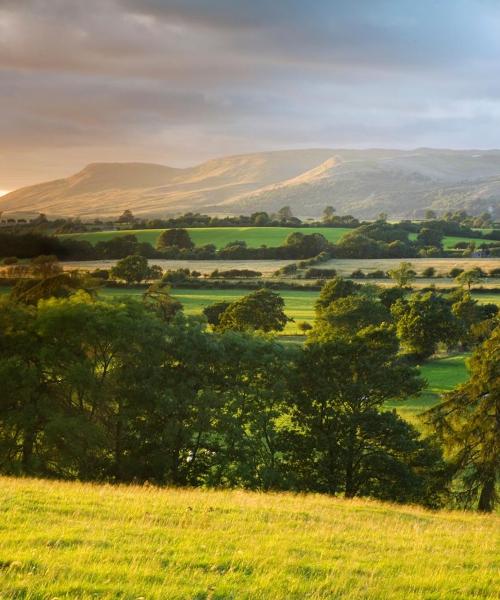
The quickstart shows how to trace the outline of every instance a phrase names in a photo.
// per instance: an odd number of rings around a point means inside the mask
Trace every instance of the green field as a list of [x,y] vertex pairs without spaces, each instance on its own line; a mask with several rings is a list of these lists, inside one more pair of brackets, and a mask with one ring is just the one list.
[[[345,228],[330,228],[324,227],[302,228],[297,229],[284,227],[215,227],[211,228],[187,228],[188,232],[196,245],[214,244],[218,249],[231,242],[237,240],[245,241],[248,247],[259,247],[263,245],[273,247],[282,245],[290,233],[297,231],[307,234],[314,233],[321,233],[328,241],[335,243],[347,232],[353,231],[353,229]],[[149,242],[154,246],[163,229],[146,229],[140,230],[104,231],[73,234],[67,234],[60,236],[89,241],[92,245],[100,241],[108,240],[116,236],[133,234],[142,242]],[[457,243],[462,241],[469,242],[474,241],[478,245],[485,241],[479,238],[464,238],[448,236],[444,238],[444,245],[446,249],[450,249]],[[417,234],[410,234],[410,239],[415,239]]]
[[468,379],[468,372],[465,363],[468,354],[459,354],[441,358],[436,358],[425,363],[420,367],[421,375],[427,382],[427,386],[420,396],[406,399],[401,402],[392,402],[387,405],[388,408],[396,408],[399,414],[411,421],[415,421],[417,415],[437,404],[442,393],[450,390]]
[[296,600],[309,599],[358,600],[497,600],[500,583],[498,551],[500,540],[500,517],[460,512],[431,512],[409,506],[384,504],[366,500],[347,500],[318,495],[261,493],[82,484],[26,479],[0,478],[1,533],[0,538],[0,600],[93,600],[196,600]]
[[[314,233],[322,233],[328,241],[335,243],[347,232],[353,230],[346,228],[328,228],[324,227],[310,228],[265,227],[214,227],[212,228],[190,228],[186,229],[197,246],[213,244],[218,248],[224,247],[230,242],[237,240],[246,242],[248,247],[259,247],[263,245],[273,247],[282,245],[290,234],[297,231],[307,234]],[[99,241],[108,240],[116,236],[133,234],[142,242],[149,242],[153,245],[156,245],[157,238],[164,229],[150,229],[148,230],[130,230],[68,234],[60,237],[69,237],[88,241],[94,244]]]

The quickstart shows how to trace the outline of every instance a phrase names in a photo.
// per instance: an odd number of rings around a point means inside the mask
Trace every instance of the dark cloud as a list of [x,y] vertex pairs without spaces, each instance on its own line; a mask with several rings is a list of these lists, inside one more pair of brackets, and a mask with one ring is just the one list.
[[87,162],[99,160],[150,160],[181,165],[219,154],[295,146],[398,146],[499,147],[500,91],[497,74],[500,55],[500,3],[496,0],[319,0],[307,3],[300,0],[57,0],[0,0],[0,190],[70,172]]

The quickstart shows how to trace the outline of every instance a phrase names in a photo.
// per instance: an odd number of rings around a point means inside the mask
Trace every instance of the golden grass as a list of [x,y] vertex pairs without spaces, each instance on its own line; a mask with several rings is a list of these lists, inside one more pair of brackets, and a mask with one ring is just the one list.
[[419,508],[358,500],[349,501],[318,495],[269,494],[232,491],[182,490],[53,482],[23,479],[4,478],[0,480],[0,599],[51,599],[274,599],[468,600],[498,598],[500,523],[499,517],[455,512],[428,512]]

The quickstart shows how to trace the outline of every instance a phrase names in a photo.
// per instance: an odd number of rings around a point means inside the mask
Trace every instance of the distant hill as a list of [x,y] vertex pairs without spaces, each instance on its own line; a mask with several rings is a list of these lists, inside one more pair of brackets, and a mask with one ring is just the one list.
[[313,149],[266,152],[213,159],[193,167],[177,168],[145,163],[94,163],[72,176],[19,189],[0,198],[0,210],[9,215],[45,213],[50,216],[111,217],[129,208],[138,216],[161,216],[189,211],[223,214],[238,214],[264,210],[271,212],[288,204],[297,216],[318,216],[326,205],[333,205],[339,213],[349,213],[359,217],[370,218],[387,211],[392,217],[419,217],[428,207],[439,211],[463,209],[474,215],[488,210],[500,213],[500,150],[478,151],[437,150],[424,148],[411,151],[374,149],[368,150]]

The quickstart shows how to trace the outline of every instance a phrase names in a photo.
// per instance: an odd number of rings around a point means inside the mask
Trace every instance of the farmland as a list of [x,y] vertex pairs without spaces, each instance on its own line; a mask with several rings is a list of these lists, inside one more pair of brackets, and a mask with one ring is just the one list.
[[[203,274],[210,273],[216,269],[222,270],[231,269],[250,269],[262,272],[264,276],[270,276],[279,268],[297,261],[289,260],[185,260],[151,259],[149,263],[161,266],[163,270],[185,268],[198,271]],[[418,274],[428,267],[434,267],[438,275],[447,275],[452,268],[470,269],[478,266],[486,272],[499,267],[500,259],[476,258],[416,258],[409,259]],[[317,266],[320,268],[335,269],[340,276],[349,277],[353,271],[360,269],[366,274],[381,270],[386,271],[398,267],[403,259],[333,259]],[[118,260],[93,260],[91,261],[66,261],[62,264],[64,268],[69,270],[73,269],[92,270],[98,268],[108,269],[115,265]],[[422,283],[429,285],[433,283],[439,286],[453,284],[453,280],[444,277],[438,279],[416,280],[415,285]],[[498,282],[498,278],[487,281],[488,288]],[[392,284],[390,280],[383,280],[379,283],[388,283]]]
[[156,600],[235,598],[248,599],[314,599],[377,600],[435,598],[441,600],[495,599],[500,583],[498,569],[499,517],[446,511],[430,512],[414,507],[310,495],[117,486],[5,478],[0,479],[0,506],[4,515],[0,540],[0,598],[106,599],[128,598]]
[[[296,231],[304,233],[320,233],[330,242],[335,243],[346,233],[353,230],[346,228],[334,228],[318,227],[305,229],[301,228],[296,229],[287,227],[211,227],[207,228],[191,228],[187,229],[194,243],[198,246],[213,244],[220,249],[230,242],[237,240],[246,242],[248,247],[259,247],[263,245],[272,246],[281,246],[290,234]],[[69,234],[65,236],[88,241],[93,244],[110,239],[118,235],[135,235],[140,242],[148,242],[155,245],[158,238],[164,229],[147,229],[143,230],[129,230],[93,232],[78,234]]]
[[[318,233],[323,235],[330,243],[337,243],[345,233],[354,231],[353,229],[347,228],[315,227],[306,228],[278,227],[209,227],[207,228],[188,228],[187,230],[194,243],[198,246],[209,244],[214,244],[218,249],[233,241],[238,240],[246,242],[248,247],[259,247],[263,245],[271,247],[283,245],[288,235],[296,231],[306,234]],[[94,244],[100,241],[107,241],[116,236],[127,235],[135,235],[140,242],[150,242],[154,247],[159,236],[165,229],[139,229],[135,230],[103,231],[71,234],[66,234],[60,237],[69,237],[75,239],[84,240]],[[445,249],[453,248],[456,243],[461,242],[481,244],[486,241],[480,238],[464,238],[449,236],[444,238],[444,245]],[[411,234],[409,239],[416,239],[416,234]]]

